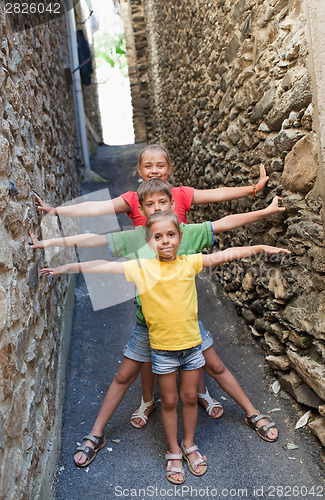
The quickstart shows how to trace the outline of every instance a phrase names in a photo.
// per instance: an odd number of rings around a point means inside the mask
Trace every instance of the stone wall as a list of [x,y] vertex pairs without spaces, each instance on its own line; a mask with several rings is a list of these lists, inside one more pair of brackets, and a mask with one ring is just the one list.
[[146,53],[147,47],[145,29],[145,20],[143,10],[143,6],[141,2],[133,3],[132,9],[130,3],[126,0],[122,0],[120,4],[124,27],[126,43],[126,54],[128,65],[128,71],[130,82],[130,87],[132,103],[132,115],[135,138],[135,143],[147,141],[147,126],[149,119],[149,115],[147,112],[145,121],[144,107],[148,107],[150,100],[148,97],[148,91],[144,96],[141,81],[141,73],[145,75],[145,81],[148,82],[147,67],[147,60]]
[[320,137],[312,83],[314,67],[310,62],[310,46],[307,39],[308,26],[305,2],[298,0],[209,0],[169,1],[143,0],[147,32],[147,77],[152,87],[150,98],[153,111],[151,120],[156,126],[151,141],[161,142],[169,149],[175,169],[173,182],[202,188],[246,185],[257,181],[260,163],[264,163],[270,179],[264,193],[235,201],[193,210],[195,221],[218,218],[227,214],[264,208],[276,195],[282,195],[286,213],[219,236],[216,248],[262,243],[287,247],[293,252],[290,258],[258,258],[253,261],[232,263],[215,272],[222,280],[226,290],[250,328],[252,334],[266,352],[266,359],[279,378],[281,385],[301,403],[313,408],[315,418],[312,428],[325,445],[324,419],[319,417],[318,410],[324,416],[325,355],[324,231],[322,213],[325,186],[320,180],[324,176],[319,166]]
[[[132,100],[134,128],[136,132],[139,127],[141,131],[138,142],[145,140],[149,143],[153,141],[154,135],[158,128],[158,124],[154,122],[157,115],[154,112],[153,96],[155,91],[155,85],[152,81],[152,76],[148,71],[148,48],[146,27],[148,23],[145,12],[145,6],[143,0],[122,0],[120,1],[125,27],[127,28],[125,32],[127,45],[127,58],[130,71],[131,96]],[[131,24],[132,29],[128,29],[129,24]],[[140,123],[144,118],[144,124]],[[153,65],[151,70],[155,71]],[[126,22],[129,18],[130,23]]]
[[[39,269],[47,263],[42,252],[35,252],[29,248],[28,230],[32,229],[41,238],[40,224],[43,218],[35,207],[33,189],[51,204],[57,205],[76,196],[78,189],[75,160],[76,148],[71,89],[66,84],[63,56],[66,40],[64,17],[17,32],[13,32],[8,16],[4,15],[4,2],[0,8],[1,57],[0,80],[0,146],[1,150],[0,173],[0,483],[1,499],[37,499],[42,484],[43,491],[48,491],[46,481],[51,482],[51,474],[55,473],[55,464],[49,465],[60,443],[60,401],[64,384],[59,375],[60,354],[64,343],[64,313],[69,281],[66,277],[54,280],[40,279]],[[51,498],[46,492],[44,498]]]

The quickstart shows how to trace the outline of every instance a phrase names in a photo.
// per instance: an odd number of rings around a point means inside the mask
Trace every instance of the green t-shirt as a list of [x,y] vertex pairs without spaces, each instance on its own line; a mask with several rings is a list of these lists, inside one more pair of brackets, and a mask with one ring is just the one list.
[[[142,226],[137,226],[136,229],[107,234],[106,236],[109,249],[113,257],[124,257],[128,259],[135,259],[142,258],[151,259],[155,257],[154,251],[146,244],[145,237],[145,228]],[[177,254],[180,255],[184,254],[188,255],[200,252],[205,248],[213,245],[214,239],[213,230],[211,222],[205,222],[197,224],[180,224],[183,235]],[[137,295],[138,308],[136,316],[137,322],[145,326],[146,324],[142,311],[141,302]]]

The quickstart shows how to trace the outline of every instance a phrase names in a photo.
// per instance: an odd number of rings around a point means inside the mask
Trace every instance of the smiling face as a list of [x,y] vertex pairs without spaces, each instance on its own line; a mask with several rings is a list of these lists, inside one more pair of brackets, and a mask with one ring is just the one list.
[[174,208],[174,200],[170,200],[170,198],[164,193],[157,192],[150,194],[146,197],[141,206],[138,207],[140,214],[148,218],[152,213],[164,211],[172,211]]
[[177,251],[179,246],[181,242],[181,235],[173,222],[168,219],[160,220],[153,223],[150,228],[151,230],[151,236],[148,242],[149,246],[154,250],[158,259],[163,262],[169,262],[175,260],[177,255]]
[[150,150],[143,153],[140,164],[138,166],[138,171],[140,175],[144,181],[148,180],[152,178],[157,178],[166,181],[171,171],[172,167],[167,158],[164,152],[159,150]]

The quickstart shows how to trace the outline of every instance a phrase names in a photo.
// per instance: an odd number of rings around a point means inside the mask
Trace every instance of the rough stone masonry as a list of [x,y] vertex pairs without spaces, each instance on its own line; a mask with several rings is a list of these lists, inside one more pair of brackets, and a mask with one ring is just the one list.
[[[51,204],[56,205],[75,197],[78,192],[78,178],[75,167],[76,145],[71,89],[65,79],[64,57],[67,53],[64,18],[19,31],[13,30],[3,4],[0,8],[1,61],[0,74],[0,149],[1,153],[0,170],[0,497],[8,499],[28,499],[37,498],[51,452],[53,456],[59,443],[60,395],[63,385],[59,377],[60,350],[64,342],[63,314],[69,280],[65,279],[52,281],[39,279],[39,270],[46,262],[44,252],[35,252],[29,248],[28,229],[32,229],[38,236],[42,236],[40,225],[43,218],[36,209],[33,190]],[[55,218],[51,218],[55,229],[59,230]],[[52,469],[44,479],[49,480]]]

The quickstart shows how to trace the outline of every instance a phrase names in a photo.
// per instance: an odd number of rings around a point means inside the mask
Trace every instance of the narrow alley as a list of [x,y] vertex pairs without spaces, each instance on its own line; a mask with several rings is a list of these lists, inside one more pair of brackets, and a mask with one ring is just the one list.
[[[73,328],[64,407],[61,457],[58,470],[56,500],[77,500],[90,497],[100,500],[150,498],[263,498],[323,498],[324,488],[321,473],[320,446],[310,431],[305,428],[294,430],[296,422],[303,413],[282,390],[276,396],[270,387],[274,381],[262,352],[255,343],[219,284],[212,282],[208,274],[202,273],[198,280],[199,309],[202,322],[212,333],[217,353],[236,377],[254,404],[276,422],[280,435],[276,443],[265,442],[251,429],[245,425],[243,411],[206,375],[206,383],[211,395],[223,404],[225,414],[219,419],[209,418],[203,409],[199,407],[196,440],[201,450],[208,458],[208,472],[202,478],[194,477],[185,466],[185,483],[181,486],[172,486],[165,478],[166,439],[162,428],[159,403],[143,430],[134,429],[130,424],[130,416],[139,405],[141,397],[141,385],[139,377],[129,390],[106,429],[107,444],[97,455],[96,459],[85,470],[74,466],[73,456],[77,443],[81,443],[83,436],[89,433],[107,389],[118,369],[123,356],[123,350],[132,330],[136,308],[132,300],[94,312],[83,276],[79,276],[76,290]],[[137,188],[137,179],[133,173],[142,144],[127,146],[100,146],[92,158],[92,170],[107,180],[107,184],[100,182],[88,181],[84,183],[83,194],[107,188],[112,198],[127,190]],[[119,220],[120,228],[132,226],[127,216],[123,215]],[[295,443],[296,449],[287,449],[288,443]],[[155,397],[159,402],[159,393],[156,386]]]
[[[320,9],[321,0],[186,0],[80,0],[15,2],[1,2],[0,106],[0,500],[79,500],[93,496],[98,500],[164,498],[276,498],[307,499],[324,498],[325,430],[325,209],[325,9]],[[212,334],[215,351],[230,371],[225,369],[211,347],[207,354],[206,384],[211,396],[221,403],[225,414],[214,420],[199,406],[195,441],[207,459],[207,473],[200,478],[191,474],[184,461],[185,483],[174,487],[166,478],[167,441],[162,424],[167,406],[175,418],[176,386],[161,395],[155,382],[156,407],[143,430],[132,427],[129,420],[141,403],[141,380],[138,376],[105,428],[107,442],[87,468],[78,468],[72,460],[76,449],[91,431],[105,395],[121,365],[129,365],[106,398],[109,415],[128,382],[134,379],[139,364],[130,358],[123,362],[123,351],[133,331],[136,311],[134,282],[126,283],[124,276],[104,274],[58,276],[48,269],[75,260],[111,259],[107,234],[134,228],[128,211],[137,209],[137,158],[144,145],[164,147],[163,160],[141,160],[140,170],[161,169],[176,188],[184,223],[226,220],[209,227],[209,222],[193,229],[200,250],[214,239],[214,250],[257,245],[254,249],[238,251],[255,257],[235,260],[237,249],[221,254],[234,260],[219,268],[198,274],[199,317]],[[197,372],[185,376],[184,428],[179,424],[179,441],[193,442]],[[161,312],[161,296],[167,305],[162,318],[182,318],[180,294],[192,298],[191,319],[195,308],[193,280],[191,294],[180,286],[176,299],[169,292],[183,283],[170,274],[166,292],[158,295],[155,311]],[[259,411],[276,424],[280,439],[269,443],[245,424],[245,413],[251,417]],[[68,246],[65,236],[99,232],[101,248],[58,248],[56,242],[36,243],[61,236],[61,245]],[[122,215],[111,215],[111,203],[102,203],[99,212],[70,207],[81,202],[115,199],[114,209]],[[174,348],[185,330],[168,325]],[[171,418],[173,439],[167,433],[170,450],[176,452],[175,419]],[[115,234],[122,252],[128,253],[130,242]],[[101,435],[105,418],[93,428]],[[201,342],[193,327],[193,346]],[[205,264],[213,264],[214,257],[204,255]],[[122,272],[121,263],[110,267]],[[216,379],[234,398],[219,387]]]

